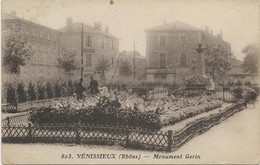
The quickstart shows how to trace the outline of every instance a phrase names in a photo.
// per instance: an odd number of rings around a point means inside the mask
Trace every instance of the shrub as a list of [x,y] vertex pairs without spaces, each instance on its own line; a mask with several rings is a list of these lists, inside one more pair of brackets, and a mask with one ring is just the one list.
[[244,89],[243,96],[246,103],[249,103],[251,101],[255,101],[257,97],[257,94],[255,90],[251,88],[247,87],[244,87]]
[[101,97],[98,103],[94,106],[89,107],[76,110],[69,108],[61,110],[62,109],[42,108],[37,111],[32,112],[29,120],[34,124],[76,124],[79,122],[83,124],[104,125],[128,127],[140,128],[149,129],[159,129],[161,128],[159,116],[151,112],[142,112],[136,109],[120,108],[121,104],[116,100],[110,100],[105,97]]
[[244,98],[243,97],[242,93],[243,95],[243,86],[233,86],[235,87],[231,87],[230,90],[232,94],[233,94],[235,98],[240,99]]
[[67,87],[67,91],[69,96],[72,96],[75,91],[74,85],[72,80],[69,80],[68,83]]
[[37,85],[38,91],[37,89],[38,94],[38,98],[39,100],[46,99],[46,94],[47,96],[46,92],[46,88],[45,84],[38,83]]
[[17,91],[17,99],[18,103],[26,102],[27,101],[27,97],[24,85],[22,82],[18,84]]
[[28,90],[27,94],[28,92],[28,100],[33,101],[34,99],[35,101],[37,97],[36,96],[35,86],[31,83],[29,83]]
[[7,103],[11,103],[12,104],[16,103],[16,92],[14,86],[10,83],[9,82],[7,86],[7,90],[6,99]]
[[49,82],[47,82],[46,87],[47,99],[53,98],[53,94],[54,96],[53,92],[54,94],[52,84]]
[[57,97],[61,97],[62,95],[62,88],[58,82],[56,82],[54,91],[56,92],[54,93],[55,95],[53,96]]

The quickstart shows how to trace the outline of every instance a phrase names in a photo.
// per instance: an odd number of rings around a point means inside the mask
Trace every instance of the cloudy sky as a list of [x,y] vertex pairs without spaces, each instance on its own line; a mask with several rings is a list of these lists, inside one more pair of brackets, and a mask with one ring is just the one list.
[[259,0],[113,0],[114,4],[110,6],[109,0],[3,0],[2,5],[2,11],[9,13],[15,10],[17,16],[56,29],[66,26],[66,17],[72,17],[74,22],[83,22],[92,26],[97,21],[102,23],[102,27],[109,26],[110,32],[120,39],[120,51],[125,50],[132,50],[134,40],[136,43],[136,50],[145,56],[146,38],[145,29],[165,23],[170,23],[176,21],[190,24],[199,28],[207,26],[213,30],[213,34],[218,34],[222,29],[223,33],[223,39],[231,43],[233,53],[237,58],[241,59],[245,56],[240,52],[246,45],[253,42],[257,42],[260,37],[259,32],[259,26],[260,22],[259,15]]

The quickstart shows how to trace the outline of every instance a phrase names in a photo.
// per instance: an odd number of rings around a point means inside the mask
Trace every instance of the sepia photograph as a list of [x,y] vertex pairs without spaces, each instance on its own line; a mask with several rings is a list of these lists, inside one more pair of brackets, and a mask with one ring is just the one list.
[[2,164],[206,164],[260,164],[260,104],[259,100],[260,20],[260,0],[255,0],[1,0],[1,156]]

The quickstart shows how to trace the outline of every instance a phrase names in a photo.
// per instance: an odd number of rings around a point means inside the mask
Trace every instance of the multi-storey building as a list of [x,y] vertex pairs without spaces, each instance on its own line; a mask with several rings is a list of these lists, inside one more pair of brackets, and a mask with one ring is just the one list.
[[[135,53],[132,51],[122,51],[121,53],[120,51],[117,62],[117,66],[120,68],[120,64],[121,66],[123,61],[128,61],[133,69],[135,74],[135,78],[140,79],[142,79],[143,78],[145,74],[146,62],[146,58],[139,53],[140,52],[135,51]],[[119,74],[120,76],[125,76],[121,74],[120,73],[120,71]]]
[[[147,36],[146,59],[147,60],[146,77],[148,81],[161,81],[182,83],[187,76],[194,74],[193,68],[195,64],[198,69],[196,70],[204,70],[203,59],[205,58],[197,58],[201,56],[196,49],[198,49],[200,43],[203,47],[203,45],[208,44],[214,44],[218,45],[220,44],[224,46],[231,52],[231,47],[230,43],[225,42],[222,38],[222,34],[215,36],[211,33],[207,27],[205,30],[203,30],[190,25],[179,22],[175,22],[171,24],[165,24],[151,28],[146,30]],[[196,61],[196,63],[193,62]]]
[[[103,32],[102,28],[101,23],[95,23],[94,27],[89,26],[85,24],[77,23],[73,23],[72,18],[67,18],[67,25],[59,30],[61,33],[60,39],[61,45],[61,49],[65,48],[70,50],[76,52],[77,61],[81,61],[81,49],[82,27],[83,24],[83,60],[84,76],[95,73],[95,67],[97,64],[99,59],[106,58],[110,60],[112,67],[109,72],[105,76],[110,76],[114,75],[118,72],[117,69],[116,63],[119,52],[119,43],[117,38],[109,33],[109,29],[107,26]],[[80,76],[80,72],[75,72],[75,76],[78,77]]]
[[19,33],[22,35],[26,36],[28,44],[30,44],[33,52],[33,56],[30,59],[25,66],[20,67],[20,75],[25,77],[26,76],[31,76],[29,77],[38,76],[43,77],[56,76],[59,72],[57,65],[57,60],[56,60],[59,56],[59,42],[60,32],[45,26],[40,25],[30,21],[15,16],[15,11],[11,14],[3,13],[2,18],[2,32],[10,31]]

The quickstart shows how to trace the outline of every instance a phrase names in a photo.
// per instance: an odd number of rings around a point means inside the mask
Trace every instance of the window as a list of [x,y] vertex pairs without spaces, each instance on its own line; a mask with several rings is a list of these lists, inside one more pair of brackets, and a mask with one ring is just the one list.
[[111,61],[113,67],[114,64],[114,58],[112,56]]
[[47,36],[47,40],[50,40],[51,38],[50,33],[48,33]]
[[157,46],[158,44],[158,38],[157,37],[159,36],[155,35],[151,35],[150,38],[151,46]]
[[86,66],[92,66],[92,54],[86,54]]
[[164,68],[166,67],[166,54],[165,53],[161,53],[159,56],[159,67]]
[[182,67],[186,67],[187,64],[186,63],[187,58],[186,60],[186,54],[181,54],[180,62],[181,66]]
[[92,36],[87,36],[86,41],[86,46],[88,47],[92,47]]
[[160,35],[160,41],[159,39],[160,46],[166,46],[166,35]]

